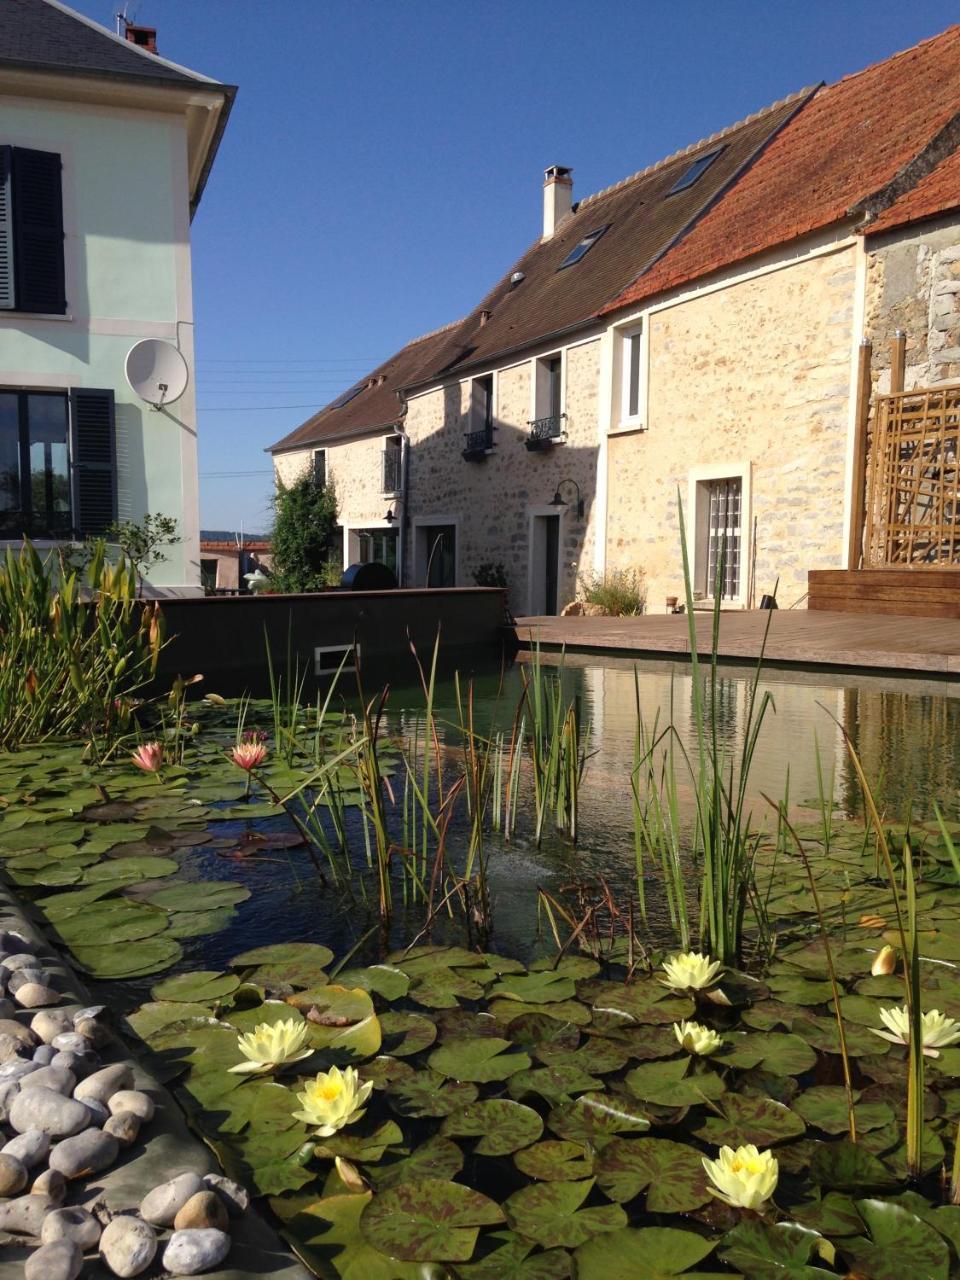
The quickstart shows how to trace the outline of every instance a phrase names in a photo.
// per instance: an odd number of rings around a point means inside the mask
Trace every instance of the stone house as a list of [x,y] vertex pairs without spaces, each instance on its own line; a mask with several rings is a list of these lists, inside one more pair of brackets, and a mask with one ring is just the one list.
[[[405,458],[404,484],[394,506],[405,585],[471,585],[484,566],[502,566],[515,613],[553,613],[575,594],[578,576],[635,568],[645,571],[651,610],[683,593],[678,494],[682,502],[695,591],[706,606],[713,595],[719,552],[724,547],[723,607],[750,607],[777,584],[781,604],[803,603],[808,569],[845,566],[859,555],[855,491],[863,337],[874,338],[873,379],[884,390],[887,337],[897,328],[908,329],[907,386],[960,375],[956,322],[960,191],[957,168],[960,27],[834,84],[806,89],[596,195],[574,203],[571,171],[557,166],[545,173],[543,233],[465,319],[434,338],[417,373],[402,373],[392,427]],[[362,408],[369,381],[354,396],[368,428],[377,415]]]
[[[148,512],[176,518],[181,539],[152,574],[148,588],[158,594],[200,593],[199,528],[190,229],[229,114],[235,90],[159,57],[152,29],[129,27],[125,40],[54,0],[18,0],[0,5],[0,539],[16,545],[28,534],[41,549],[79,536],[100,534],[115,519],[139,520]],[[163,341],[185,376],[185,392],[158,410],[134,393],[125,375],[125,361],[134,344],[146,339]]]
[[269,576],[273,561],[270,539],[252,538],[237,534],[232,538],[210,536],[202,532],[200,542],[201,581],[205,594],[232,593],[246,593],[250,586],[245,579],[246,575],[260,571]]

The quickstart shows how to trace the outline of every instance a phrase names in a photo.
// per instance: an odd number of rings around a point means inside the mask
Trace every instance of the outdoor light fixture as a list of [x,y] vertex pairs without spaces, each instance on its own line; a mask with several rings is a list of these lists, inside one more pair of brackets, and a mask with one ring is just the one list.
[[578,519],[583,519],[585,506],[579,486],[576,481],[571,478],[566,478],[559,481],[554,495],[549,505],[556,507],[563,507],[568,505],[561,495],[561,486],[571,484],[576,490],[577,497],[576,512]]
[[396,523],[397,517],[392,507],[389,507],[385,519],[388,524]]

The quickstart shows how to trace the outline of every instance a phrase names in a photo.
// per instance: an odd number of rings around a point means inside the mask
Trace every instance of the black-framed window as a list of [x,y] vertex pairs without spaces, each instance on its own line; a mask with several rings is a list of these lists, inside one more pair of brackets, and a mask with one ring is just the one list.
[[326,450],[315,450],[313,454],[313,481],[314,487],[319,488],[325,487],[327,478],[326,471]]
[[61,158],[59,154],[0,144],[0,309],[46,314],[66,314]]
[[371,528],[356,530],[359,563],[377,562],[385,565],[396,574],[398,565],[398,534],[396,529]]
[[71,489],[68,397],[64,394],[0,391],[0,534],[5,537],[66,538],[72,535],[74,525]]

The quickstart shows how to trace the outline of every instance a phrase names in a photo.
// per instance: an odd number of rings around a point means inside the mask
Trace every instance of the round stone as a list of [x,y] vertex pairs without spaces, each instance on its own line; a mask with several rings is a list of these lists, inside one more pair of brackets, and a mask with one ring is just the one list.
[[30,1028],[25,1026],[14,1018],[0,1019],[0,1034],[12,1037],[20,1042],[21,1049],[33,1050],[39,1042],[39,1038]]
[[[16,1007],[12,1001],[4,996],[0,995],[0,1019],[12,1019],[16,1011]],[[1,980],[0,982],[0,993],[5,989]]]
[[71,1240],[63,1239],[49,1244],[45,1244],[28,1258],[24,1266],[24,1280],[77,1280],[83,1265],[83,1257],[80,1248]]
[[5,956],[3,960],[3,964],[6,969],[12,973],[20,969],[27,968],[38,968],[38,963],[36,955],[31,951],[23,951]]
[[109,1030],[102,1023],[95,1019],[86,1018],[77,1020],[73,1023],[75,1031],[83,1036],[93,1046],[100,1047],[106,1044],[111,1038]]
[[[5,1064],[17,1058],[27,1048],[20,1039],[7,1032],[0,1030],[0,1063]],[[2,1019],[2,1023],[13,1021],[9,1019]]]
[[222,1175],[210,1173],[203,1177],[204,1184],[216,1193],[220,1198],[231,1217],[238,1218],[248,1211],[250,1206],[250,1195],[246,1188],[233,1180]]
[[46,1066],[51,1064],[58,1053],[51,1044],[43,1043],[34,1050],[31,1060],[41,1066]]
[[94,1100],[106,1104],[112,1096],[119,1091],[132,1089],[134,1084],[134,1073],[129,1063],[117,1063],[103,1067],[87,1076],[74,1089],[74,1097],[83,1102]]
[[9,1120],[14,1130],[20,1134],[36,1129],[46,1133],[55,1138],[65,1138],[75,1135],[88,1126],[91,1118],[90,1113],[84,1104],[44,1087],[38,1087],[19,1092],[10,1106]]
[[171,1227],[181,1207],[196,1193],[205,1189],[200,1177],[195,1172],[186,1172],[156,1187],[146,1195],[140,1205],[140,1215],[146,1221],[156,1226]]
[[100,1241],[100,1250],[103,1261],[112,1272],[119,1277],[135,1277],[147,1269],[152,1262],[157,1250],[157,1242],[155,1232],[149,1224],[131,1216],[122,1215],[112,1219],[103,1231]]
[[90,1100],[83,1103],[90,1114],[90,1123],[96,1127],[102,1128],[110,1116],[107,1106],[98,1101]]
[[130,1111],[139,1116],[143,1122],[148,1122],[153,1118],[155,1107],[153,1100],[148,1094],[139,1090],[124,1089],[116,1092],[111,1096],[107,1104],[111,1114],[117,1114],[123,1111]]
[[51,1141],[49,1135],[39,1130],[30,1130],[25,1133],[15,1137],[5,1144],[0,1150],[0,1154],[7,1154],[16,1157],[29,1170],[43,1164],[46,1160],[51,1148]]
[[34,965],[34,966],[21,968],[9,974],[7,985],[9,993],[14,994],[24,985],[31,982],[52,986],[54,976],[46,970]]
[[175,1230],[214,1228],[225,1231],[228,1227],[228,1216],[225,1206],[213,1190],[203,1190],[191,1197],[178,1211],[173,1224]]
[[47,1213],[57,1206],[48,1195],[31,1192],[0,1204],[0,1231],[6,1231],[12,1234],[39,1237],[43,1220]]
[[174,1276],[201,1274],[217,1266],[226,1258],[231,1246],[230,1236],[221,1230],[213,1229],[177,1230],[171,1237],[164,1251],[162,1261],[164,1267]]
[[87,1053],[90,1048],[90,1043],[85,1037],[74,1031],[68,1031],[57,1034],[51,1042],[57,1050],[62,1050],[82,1054]]
[[13,996],[17,1004],[26,1009],[36,1009],[57,1004],[62,998],[61,994],[52,988],[36,982],[25,983]]
[[85,1077],[98,1067],[98,1060],[96,1055],[89,1051],[80,1053],[68,1050],[57,1050],[55,1056],[51,1061],[50,1065],[67,1068],[72,1071],[78,1080]]
[[49,1089],[64,1096],[71,1096],[76,1086],[76,1079],[72,1072],[60,1067],[48,1065],[25,1075],[20,1079],[21,1090],[41,1087]]
[[113,1135],[123,1147],[132,1145],[138,1138],[142,1122],[139,1116],[132,1112],[124,1111],[108,1117],[102,1127],[105,1132]]
[[26,1058],[17,1057],[9,1060],[0,1067],[0,1083],[11,1081],[19,1081],[24,1077],[41,1069],[42,1064]]
[[63,1239],[73,1241],[84,1252],[94,1249],[97,1245],[101,1235],[100,1225],[96,1218],[84,1208],[77,1206],[57,1209],[47,1214],[43,1222],[40,1236],[42,1243],[47,1244]]
[[35,1197],[43,1196],[49,1199],[51,1207],[61,1205],[66,1198],[67,1190],[67,1184],[66,1180],[61,1172],[48,1168],[39,1174],[30,1188],[30,1194]]
[[0,1152],[0,1198],[7,1199],[16,1196],[27,1187],[28,1179],[27,1168],[21,1160],[12,1154]]
[[107,1011],[105,1004],[96,1006],[88,1006],[79,1010],[73,1015],[74,1023],[85,1021],[95,1021],[100,1020]]
[[30,1028],[46,1045],[50,1045],[56,1036],[73,1030],[73,1019],[66,1010],[41,1010],[31,1019]]
[[0,1124],[8,1124],[11,1108],[19,1093],[19,1083],[15,1080],[0,1081]]
[[68,1181],[101,1171],[113,1163],[119,1151],[119,1143],[114,1136],[96,1128],[89,1128],[75,1136],[64,1139],[53,1148],[49,1158],[49,1167],[60,1172]]

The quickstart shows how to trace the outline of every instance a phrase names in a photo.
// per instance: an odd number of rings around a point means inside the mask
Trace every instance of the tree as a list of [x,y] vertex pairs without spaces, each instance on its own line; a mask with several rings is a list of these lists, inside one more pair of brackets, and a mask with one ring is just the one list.
[[165,562],[169,557],[162,552],[161,548],[179,544],[182,540],[177,531],[177,519],[159,513],[155,514],[146,513],[141,521],[126,520],[114,522],[107,527],[104,536],[108,543],[116,544],[126,558],[135,565],[138,581],[138,592],[142,595],[143,581],[146,573],[153,565]]
[[291,592],[309,592],[321,590],[327,583],[327,566],[335,549],[337,529],[336,495],[332,485],[317,486],[309,471],[286,486],[280,481],[274,498],[274,521],[271,537],[273,560],[272,588],[276,590]]

